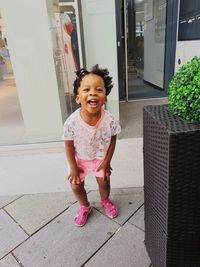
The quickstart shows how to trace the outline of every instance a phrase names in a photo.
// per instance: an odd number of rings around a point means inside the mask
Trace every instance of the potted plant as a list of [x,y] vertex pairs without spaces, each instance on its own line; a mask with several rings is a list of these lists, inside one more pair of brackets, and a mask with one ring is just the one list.
[[173,78],[170,83],[169,88],[169,107],[170,111],[177,115],[181,118],[185,120],[192,121],[200,121],[200,58],[194,57],[193,59],[182,66]]
[[200,266],[200,256],[199,252],[200,242],[200,58],[195,57],[180,68],[170,82],[169,89],[168,105],[162,105],[146,106],[143,111],[144,173],[145,220],[145,241],[146,247],[154,267],[195,267]]

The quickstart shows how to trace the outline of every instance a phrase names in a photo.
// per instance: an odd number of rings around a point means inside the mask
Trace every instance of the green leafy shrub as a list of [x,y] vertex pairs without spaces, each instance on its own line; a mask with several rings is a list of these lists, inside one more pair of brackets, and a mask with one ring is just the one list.
[[168,97],[169,107],[170,111],[177,115],[181,118],[185,120],[192,121],[200,121],[200,57],[195,57],[190,61],[189,61],[180,68],[174,76],[170,82],[169,87],[169,93]]

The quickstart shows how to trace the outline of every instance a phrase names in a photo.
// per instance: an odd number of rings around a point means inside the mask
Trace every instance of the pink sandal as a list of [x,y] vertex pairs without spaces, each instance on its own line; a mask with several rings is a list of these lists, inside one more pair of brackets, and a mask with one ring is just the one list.
[[109,198],[105,200],[102,200],[100,203],[102,207],[103,207],[105,212],[108,217],[113,218],[114,218],[118,216],[118,212],[116,207],[114,205],[110,200]]
[[76,226],[82,226],[86,224],[88,216],[90,213],[92,209],[90,205],[89,207],[82,206],[79,209],[79,210],[75,217],[74,222]]

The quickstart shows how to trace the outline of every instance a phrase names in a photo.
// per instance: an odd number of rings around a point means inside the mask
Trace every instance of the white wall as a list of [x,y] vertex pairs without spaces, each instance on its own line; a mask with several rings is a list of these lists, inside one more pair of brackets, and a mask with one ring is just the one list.
[[[190,60],[195,56],[196,56],[200,57],[200,41],[198,40],[194,40],[196,41],[178,41],[176,45],[176,52],[175,69],[175,73],[178,69],[178,68],[188,61]],[[181,64],[179,66],[178,62],[179,58],[181,60]]]
[[0,8],[4,23],[6,35],[9,47],[19,98],[25,126],[26,130],[26,140],[29,142],[55,140],[60,140],[60,136],[62,131],[62,119],[60,102],[53,57],[53,53],[51,35],[49,27],[49,19],[45,0],[0,0]]
[[90,69],[93,65],[98,64],[103,68],[108,68],[110,74],[113,78],[114,87],[111,93],[108,97],[108,101],[107,106],[108,109],[118,120],[119,116],[119,106],[118,83],[117,60],[117,48],[116,33],[115,10],[115,0],[81,0],[82,8],[83,22],[84,34],[85,48],[87,69]]
[[[175,72],[185,63],[190,60],[194,57],[196,56],[200,57],[200,40],[194,40],[182,41],[178,41],[179,20],[180,2],[180,0],[178,2],[178,9],[177,28],[177,38],[176,47],[175,66]],[[178,62],[180,59],[180,65]]]
[[[64,150],[64,146],[62,142],[56,142],[54,143],[46,143],[26,145],[16,146],[6,146],[0,147],[1,164],[0,165],[0,196],[3,195],[26,194],[33,193],[58,192],[71,191],[71,187],[67,179],[67,175],[68,171],[66,162],[66,158]],[[132,139],[126,139],[118,140],[115,152],[112,161],[113,173],[112,171],[111,184],[112,188],[117,188],[138,187],[143,186],[143,138],[134,138]],[[85,183],[87,190],[97,190],[98,188],[94,175],[90,175],[86,178]]]

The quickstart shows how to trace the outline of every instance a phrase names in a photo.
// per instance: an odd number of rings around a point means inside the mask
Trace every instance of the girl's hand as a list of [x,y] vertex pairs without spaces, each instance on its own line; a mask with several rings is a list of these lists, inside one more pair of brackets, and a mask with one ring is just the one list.
[[110,162],[109,164],[105,162],[102,162],[100,166],[98,167],[97,171],[98,171],[102,170],[104,174],[103,179],[104,181],[109,180],[111,174],[112,168],[110,165]]
[[70,170],[70,175],[69,173],[68,179],[71,184],[75,184],[76,185],[81,184],[80,175],[81,172],[83,172],[83,170],[77,167],[75,168],[74,168]]

